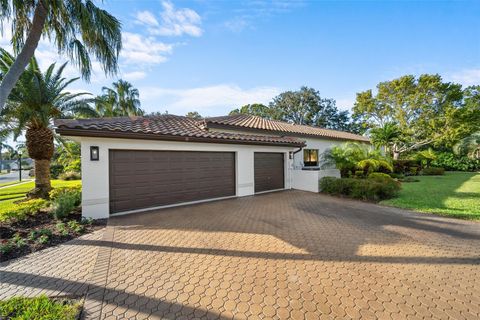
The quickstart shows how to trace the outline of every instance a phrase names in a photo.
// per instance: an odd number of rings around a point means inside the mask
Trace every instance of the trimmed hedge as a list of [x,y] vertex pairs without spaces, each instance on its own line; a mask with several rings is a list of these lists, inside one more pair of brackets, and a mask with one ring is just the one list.
[[400,183],[386,175],[386,177],[382,175],[383,176],[376,176],[366,179],[344,178],[325,177],[320,180],[320,190],[325,193],[335,195],[341,195],[357,199],[375,201],[379,201],[392,198],[396,196],[400,190]]
[[444,168],[436,167],[426,167],[428,168],[424,168],[421,172],[422,175],[444,175],[445,171],[445,169]]
[[396,174],[411,175],[417,175],[420,171],[422,167],[421,162],[421,161],[413,159],[409,159],[411,160],[393,160],[394,173]]

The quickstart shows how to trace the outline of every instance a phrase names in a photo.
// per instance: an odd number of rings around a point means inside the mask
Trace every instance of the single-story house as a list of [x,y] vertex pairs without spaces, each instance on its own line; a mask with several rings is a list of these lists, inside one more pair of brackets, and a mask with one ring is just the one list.
[[131,213],[144,210],[235,197],[249,196],[259,193],[287,189],[297,189],[318,192],[318,179],[323,176],[339,176],[338,170],[319,170],[319,157],[328,147],[347,141],[368,142],[368,138],[350,133],[271,120],[249,115],[236,115],[208,118],[199,120],[173,115],[87,119],[61,119],[55,121],[55,132],[81,143],[82,177],[83,190],[82,197],[82,212],[85,217],[106,218],[113,214]]

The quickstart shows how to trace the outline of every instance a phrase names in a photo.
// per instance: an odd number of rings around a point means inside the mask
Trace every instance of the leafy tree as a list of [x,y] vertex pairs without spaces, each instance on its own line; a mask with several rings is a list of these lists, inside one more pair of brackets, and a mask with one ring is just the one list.
[[376,128],[383,127],[388,123],[395,123],[400,131],[400,137],[391,147],[395,160],[403,153],[411,151],[426,145],[452,144],[473,129],[474,118],[479,117],[472,111],[473,107],[467,107],[463,100],[464,95],[461,85],[442,81],[441,76],[424,74],[417,78],[407,75],[391,81],[383,82],[377,85],[377,92],[374,96],[372,90],[358,93],[354,109],[354,117],[360,121],[367,128]]
[[[25,132],[27,150],[29,155],[35,162],[35,189],[29,194],[34,197],[47,197],[51,188],[50,179],[50,163],[54,149],[54,135],[50,124],[54,118],[65,118],[82,115],[91,116],[96,113],[90,106],[91,99],[87,99],[83,97],[87,93],[69,93],[66,89],[70,84],[80,78],[66,79],[61,76],[66,64],[64,64],[58,68],[53,63],[44,73],[39,69],[37,61],[33,57],[9,96],[5,107],[0,114],[2,118],[6,120],[7,129],[13,133],[14,141],[20,135]],[[1,50],[0,61],[0,68],[2,72],[8,70],[15,60],[6,50]]]
[[24,1],[0,0],[0,18],[3,23],[11,22],[13,39],[11,40],[16,58],[8,70],[3,70],[2,81],[0,85],[0,110],[4,107],[6,100],[33,56],[42,35],[52,39],[58,50],[59,54],[66,54],[69,58],[80,70],[84,79],[89,80],[92,68],[91,55],[98,59],[106,74],[116,74],[118,67],[118,55],[121,48],[121,24],[117,19],[106,11],[97,7],[91,0],[34,0]]
[[270,108],[263,104],[259,103],[256,103],[252,104],[248,104],[241,107],[233,110],[229,113],[230,115],[239,114],[246,114],[253,115],[261,117],[268,119],[272,119],[272,111]]
[[392,172],[393,168],[390,159],[382,155],[381,151],[367,144],[352,142],[348,142],[341,145],[336,146],[324,152],[322,156],[322,167],[334,166],[340,170],[342,177],[346,177],[351,175],[357,170],[362,170],[366,174],[379,170]]
[[191,111],[186,114],[186,117],[191,118],[196,120],[200,120],[204,118],[196,111]]
[[136,116],[143,115],[144,111],[140,107],[139,93],[138,89],[134,88],[131,83],[130,83],[121,79],[113,83],[113,88],[105,87],[102,88],[103,95],[97,96],[95,103],[95,107],[100,117],[130,116]]

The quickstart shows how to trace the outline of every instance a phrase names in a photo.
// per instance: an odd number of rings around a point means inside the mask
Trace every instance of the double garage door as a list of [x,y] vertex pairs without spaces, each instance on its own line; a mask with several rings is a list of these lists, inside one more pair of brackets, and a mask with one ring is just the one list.
[[[161,206],[211,199],[234,196],[236,195],[235,152],[158,151],[117,150],[110,150],[109,164],[110,188],[110,212],[114,213]],[[255,177],[255,192],[284,188],[284,180],[283,153],[255,153],[254,161]]]

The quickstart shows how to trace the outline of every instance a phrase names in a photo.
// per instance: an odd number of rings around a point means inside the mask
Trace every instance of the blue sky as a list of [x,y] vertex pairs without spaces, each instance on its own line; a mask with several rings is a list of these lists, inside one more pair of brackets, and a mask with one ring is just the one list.
[[[279,93],[286,90],[294,90],[304,85],[316,88],[323,97],[334,98],[341,109],[350,109],[355,99],[355,93],[375,87],[377,83],[407,74],[440,73],[446,80],[459,82],[465,85],[480,83],[480,1],[250,1],[164,1],[160,0],[126,1],[106,0],[102,5],[122,21],[124,47],[120,59],[121,77],[130,81],[139,89],[143,108],[149,111],[167,111],[174,114],[184,114],[188,111],[196,111],[209,116],[225,114],[242,104],[259,102],[266,103]],[[95,63],[95,75],[89,84],[78,82],[72,88],[76,90],[87,90],[95,94],[99,93],[102,86],[110,84],[115,79],[105,78]],[[43,66],[60,59],[48,43],[42,42],[37,54]],[[66,75],[73,76],[79,73],[70,65]]]

